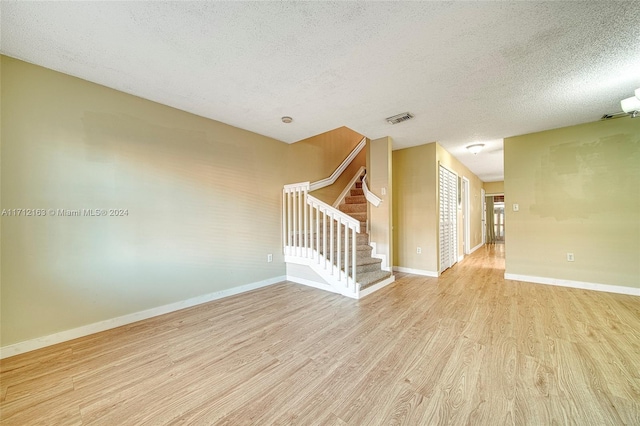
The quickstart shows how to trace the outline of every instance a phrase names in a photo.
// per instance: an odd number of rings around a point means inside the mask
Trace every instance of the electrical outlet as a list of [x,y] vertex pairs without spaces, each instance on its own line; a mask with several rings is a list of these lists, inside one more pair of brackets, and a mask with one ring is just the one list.
[[519,210],[519,204],[515,203],[512,206],[514,212],[518,212]]
[[417,254],[421,254],[422,250],[421,251],[421,247],[417,247]]
[[567,261],[570,262],[574,262],[574,254],[572,253],[567,253]]
[[267,257],[267,262],[272,262],[273,260],[273,256],[272,254],[268,254]]

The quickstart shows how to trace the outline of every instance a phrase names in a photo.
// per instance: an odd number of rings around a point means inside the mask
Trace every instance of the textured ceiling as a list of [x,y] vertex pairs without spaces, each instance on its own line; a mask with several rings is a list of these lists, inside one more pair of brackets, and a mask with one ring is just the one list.
[[[371,138],[391,135],[396,149],[438,141],[486,182],[503,179],[502,138],[596,120],[603,114],[620,111],[619,100],[633,95],[633,90],[640,87],[640,2],[380,2],[21,2],[1,1],[1,50],[4,54],[290,143],[345,125]],[[391,126],[383,118],[407,111],[416,115],[414,120]],[[478,141],[487,143],[486,149],[475,157],[463,147]],[[295,120],[286,126],[279,119],[287,114]]]

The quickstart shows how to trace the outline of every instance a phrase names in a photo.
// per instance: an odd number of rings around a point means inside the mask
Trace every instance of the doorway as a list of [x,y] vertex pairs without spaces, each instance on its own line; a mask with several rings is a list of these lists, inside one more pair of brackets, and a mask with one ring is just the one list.
[[491,244],[500,243],[504,243],[505,239],[505,215],[504,210],[505,206],[504,201],[504,194],[490,194],[485,196],[485,225],[486,243]]

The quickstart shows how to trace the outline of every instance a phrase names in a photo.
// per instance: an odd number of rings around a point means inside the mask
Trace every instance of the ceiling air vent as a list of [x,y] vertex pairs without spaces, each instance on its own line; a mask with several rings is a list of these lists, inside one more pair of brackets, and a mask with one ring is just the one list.
[[415,116],[414,115],[408,112],[407,112],[386,118],[386,121],[390,124],[397,124],[411,119]]

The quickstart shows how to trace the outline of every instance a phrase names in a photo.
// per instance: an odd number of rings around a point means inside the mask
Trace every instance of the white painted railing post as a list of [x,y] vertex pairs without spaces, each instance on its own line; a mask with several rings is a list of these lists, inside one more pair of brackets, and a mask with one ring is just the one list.
[[356,289],[356,273],[357,261],[356,257],[357,251],[356,231],[354,227],[352,230],[352,251],[351,249],[352,257],[352,267],[353,271],[352,276],[352,288],[351,288],[354,292]]

